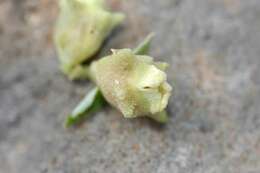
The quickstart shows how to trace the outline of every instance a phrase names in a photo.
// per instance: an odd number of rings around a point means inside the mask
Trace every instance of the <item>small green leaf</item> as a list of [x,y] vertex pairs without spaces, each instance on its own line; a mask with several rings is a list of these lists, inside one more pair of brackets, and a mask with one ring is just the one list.
[[145,41],[143,41],[134,49],[134,53],[137,55],[144,55],[148,54],[150,47],[153,36],[154,38],[154,33],[150,33],[144,40]]
[[65,127],[69,127],[78,123],[89,116],[92,113],[96,111],[101,108],[105,104],[105,100],[102,95],[102,94],[98,88],[96,87],[92,89],[78,105],[73,111],[67,118],[65,122]]

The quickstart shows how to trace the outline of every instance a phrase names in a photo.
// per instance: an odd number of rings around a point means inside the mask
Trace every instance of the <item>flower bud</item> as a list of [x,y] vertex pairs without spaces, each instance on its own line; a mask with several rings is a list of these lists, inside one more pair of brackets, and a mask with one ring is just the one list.
[[131,49],[122,49],[118,50],[112,50],[112,55],[103,58],[91,64],[91,71],[94,76],[95,82],[108,102],[122,112],[125,118],[132,118],[142,116],[149,116],[155,119],[161,119],[153,116],[163,111],[167,106],[172,88],[167,82],[167,77],[165,71],[167,65],[166,63],[154,62],[152,57],[141,55],[136,55]]
[[65,74],[70,75],[76,67],[84,62],[93,56],[99,49],[106,38],[116,26],[120,24],[124,18],[124,15],[120,13],[114,13],[110,12],[105,9],[103,0],[60,0],[60,14],[57,22],[55,34],[55,42],[59,56],[60,61],[62,70]]

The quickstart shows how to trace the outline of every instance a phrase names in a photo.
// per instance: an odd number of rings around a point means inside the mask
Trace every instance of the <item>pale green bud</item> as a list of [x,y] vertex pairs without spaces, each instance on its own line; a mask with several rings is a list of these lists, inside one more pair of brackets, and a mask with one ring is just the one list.
[[55,33],[55,42],[59,56],[62,71],[69,76],[72,76],[78,72],[74,71],[77,66],[84,62],[93,56],[100,48],[102,44],[106,38],[116,26],[120,24],[124,18],[124,15],[120,13],[113,13],[106,10],[104,4],[103,0],[60,0],[60,14],[57,23]]
[[142,116],[149,116],[159,121],[160,117],[155,117],[155,115],[161,113],[166,108],[171,92],[172,88],[167,82],[167,77],[165,70],[167,64],[165,63],[154,62],[152,57],[141,55],[136,55],[131,49],[122,49],[118,50],[112,50],[112,55],[103,58],[91,64],[91,71],[94,76],[95,82],[108,102],[122,112],[125,118],[132,118]]

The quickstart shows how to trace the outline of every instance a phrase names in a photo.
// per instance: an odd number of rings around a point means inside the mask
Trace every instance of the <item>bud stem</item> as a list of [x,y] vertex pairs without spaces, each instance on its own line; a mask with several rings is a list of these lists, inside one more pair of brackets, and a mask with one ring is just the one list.
[[73,69],[73,70],[68,73],[69,79],[71,80],[84,79],[88,79],[92,81],[94,81],[94,77],[92,73],[91,74],[90,66],[84,65],[79,65],[77,66]]

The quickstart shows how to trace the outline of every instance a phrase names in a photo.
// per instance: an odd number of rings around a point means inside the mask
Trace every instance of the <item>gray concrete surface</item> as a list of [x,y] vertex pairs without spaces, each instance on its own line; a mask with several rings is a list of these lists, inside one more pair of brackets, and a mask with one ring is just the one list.
[[97,172],[122,173],[260,173],[260,8],[260,0],[134,0],[128,1],[110,0],[109,3],[112,8],[124,11],[129,16],[124,25],[106,45],[103,54],[107,54],[109,48],[133,47],[149,32],[154,31],[157,35],[153,43],[151,54],[159,60],[167,61],[171,66],[168,72],[170,82],[175,88],[169,104],[170,122],[163,127],[147,119],[126,120],[115,110],[109,107],[94,115],[78,128],[68,130],[63,128],[62,123],[69,112],[92,86],[89,82],[81,82],[71,83],[59,72],[57,58],[52,43],[52,34],[53,24],[57,14],[57,1],[51,0],[0,0],[0,173],[93,173]]

